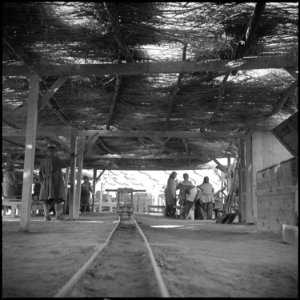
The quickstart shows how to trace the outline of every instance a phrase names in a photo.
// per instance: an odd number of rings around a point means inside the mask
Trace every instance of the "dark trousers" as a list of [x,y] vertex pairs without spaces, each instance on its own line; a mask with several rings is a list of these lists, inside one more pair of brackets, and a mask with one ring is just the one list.
[[170,217],[175,217],[176,208],[174,208],[174,205],[176,204],[166,204],[165,215],[165,216]]
[[80,205],[80,212],[82,213],[86,212],[90,212],[90,207],[89,202],[81,202]]
[[186,199],[184,206],[184,210],[183,215],[185,219],[186,219],[189,213],[189,212],[193,205],[193,201],[187,201]]
[[204,217],[203,212],[201,208],[199,198],[195,203],[195,220],[204,220]]
[[213,203],[211,202],[201,202],[200,205],[200,209],[202,214],[204,218],[204,219],[211,220],[212,218],[213,207]]

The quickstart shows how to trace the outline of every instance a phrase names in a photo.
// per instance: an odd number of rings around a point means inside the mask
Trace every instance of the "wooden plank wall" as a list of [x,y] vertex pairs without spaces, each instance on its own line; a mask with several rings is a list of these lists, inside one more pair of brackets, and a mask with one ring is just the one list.
[[293,158],[257,172],[256,182],[257,180],[257,192],[256,190],[258,212],[257,213],[257,228],[261,230],[273,231],[279,233],[283,224],[292,225],[296,225],[298,221],[298,215],[296,194],[298,187],[298,167],[296,159]]

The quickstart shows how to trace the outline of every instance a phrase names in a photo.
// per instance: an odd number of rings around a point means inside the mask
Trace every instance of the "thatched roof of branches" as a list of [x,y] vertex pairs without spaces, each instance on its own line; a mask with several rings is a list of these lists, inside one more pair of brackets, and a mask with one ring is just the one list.
[[112,169],[129,170],[198,169],[213,158],[237,156],[239,138],[249,131],[259,129],[270,130],[297,111],[298,67],[298,3],[281,3],[152,2],[3,2],[2,103],[2,157],[9,156],[22,166],[24,158],[25,134],[30,73],[40,76],[40,92],[35,166],[45,155],[46,145],[50,142],[57,144],[62,158],[69,157],[71,129],[85,139],[85,151],[84,168]]

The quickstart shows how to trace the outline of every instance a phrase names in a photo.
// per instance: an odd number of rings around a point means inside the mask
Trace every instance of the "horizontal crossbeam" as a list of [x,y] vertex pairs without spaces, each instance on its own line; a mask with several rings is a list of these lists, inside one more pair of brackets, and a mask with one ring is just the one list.
[[[34,65],[33,68],[36,73],[40,76],[66,76],[79,75],[83,76],[100,75],[132,75],[158,73],[174,73],[209,72],[225,72],[237,70],[263,69],[272,68],[286,68],[293,67],[298,64],[298,56],[294,55],[272,55],[274,56],[246,57],[241,59],[231,60],[205,60],[197,62],[185,61],[169,62],[147,63],[104,64],[91,64],[57,65]],[[31,71],[25,66],[2,66],[2,76],[27,76],[31,74]]]
[[[96,134],[100,137],[138,137],[161,138],[203,138],[208,139],[221,138],[235,138],[241,135],[230,131],[208,131],[204,132],[196,131],[141,131],[135,130],[131,131],[119,130],[114,131],[110,130],[77,130],[77,136],[92,136]],[[71,136],[71,129],[65,128],[47,128],[42,129],[37,128],[37,136],[67,136]],[[2,130],[2,136],[25,136],[25,129],[18,129],[3,127]]]

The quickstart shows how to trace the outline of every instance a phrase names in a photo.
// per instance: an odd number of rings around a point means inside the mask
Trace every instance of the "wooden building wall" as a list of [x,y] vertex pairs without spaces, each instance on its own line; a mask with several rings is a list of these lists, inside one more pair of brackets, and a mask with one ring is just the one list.
[[240,143],[241,167],[239,176],[240,188],[240,205],[239,209],[241,214],[240,218],[242,223],[257,223],[258,210],[257,203],[257,197],[256,192],[257,188],[256,177],[257,172],[263,169],[286,160],[293,158],[293,157],[286,149],[273,135],[270,131],[257,131],[253,132],[249,132],[245,137],[241,138]]
[[256,183],[257,181],[257,189],[256,193],[257,197],[258,214],[257,219],[257,225],[258,229],[279,232],[280,232],[282,224],[291,225],[296,225],[298,217],[298,208],[296,194],[298,187],[298,165],[295,158],[292,158],[257,172]]

